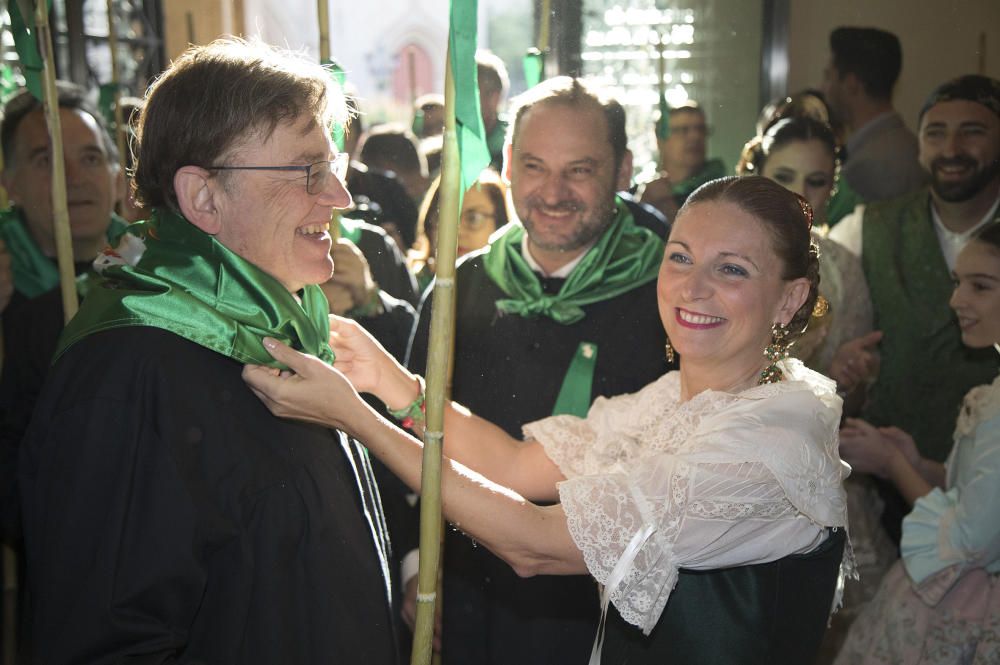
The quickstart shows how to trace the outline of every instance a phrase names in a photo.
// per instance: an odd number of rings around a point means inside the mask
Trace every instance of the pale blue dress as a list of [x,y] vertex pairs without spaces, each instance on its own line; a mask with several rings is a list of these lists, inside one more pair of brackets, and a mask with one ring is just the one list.
[[974,664],[1000,663],[1000,377],[991,384],[977,387],[967,393],[955,430],[955,445],[946,464],[947,469],[946,490],[937,488],[918,500],[902,524],[901,559],[888,573],[874,599],[854,624],[836,663],[923,663]]

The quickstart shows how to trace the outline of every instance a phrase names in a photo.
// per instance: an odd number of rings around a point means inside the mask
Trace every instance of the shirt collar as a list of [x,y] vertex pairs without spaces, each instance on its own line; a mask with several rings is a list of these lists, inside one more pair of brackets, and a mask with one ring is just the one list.
[[933,198],[930,203],[931,214],[938,240],[950,272],[954,270],[956,258],[972,236],[982,227],[994,219],[995,214],[1000,206],[1000,194],[982,218],[971,228],[962,232],[953,232],[945,226],[933,203]]
[[538,263],[532,255],[529,247],[528,234],[525,232],[521,242],[521,252],[526,262],[532,270],[547,278],[567,278],[581,261],[594,242],[592,242],[575,258],[565,265],[556,270],[551,273],[547,273]]

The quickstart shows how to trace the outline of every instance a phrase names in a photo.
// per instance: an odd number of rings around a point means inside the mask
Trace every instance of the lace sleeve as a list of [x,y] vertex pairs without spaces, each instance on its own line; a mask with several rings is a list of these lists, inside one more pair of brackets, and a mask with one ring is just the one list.
[[[624,619],[648,633],[654,627],[676,582],[679,568],[708,569],[765,562],[814,548],[823,538],[823,528],[798,513],[766,466],[759,462],[728,464],[692,464],[675,455],[659,454],[636,466],[633,472],[580,477],[560,483],[559,490],[571,534],[594,578],[605,584],[622,556],[634,556],[621,581],[609,594]],[[653,533],[636,552],[627,552],[635,534],[650,525]]]
[[662,412],[666,404],[676,403],[677,379],[670,373],[637,392],[608,398],[598,397],[593,403],[585,419],[566,415],[554,416],[526,424],[523,428],[524,439],[536,439],[544,448],[547,455],[567,478],[583,475],[605,473],[624,468],[624,464],[643,450],[643,434],[651,418]]

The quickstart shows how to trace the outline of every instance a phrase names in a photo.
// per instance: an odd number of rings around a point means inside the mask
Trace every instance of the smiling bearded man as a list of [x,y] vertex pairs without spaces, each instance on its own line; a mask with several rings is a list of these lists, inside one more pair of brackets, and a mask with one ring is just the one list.
[[331,276],[330,211],[351,204],[342,180],[346,163],[330,141],[331,122],[346,109],[327,71],[296,56],[232,39],[189,50],[150,88],[140,124],[136,182],[142,202],[156,211],[150,220],[132,226],[118,250],[103,257],[103,276],[63,335],[58,355],[25,441],[20,475],[31,600],[31,646],[38,662],[110,662],[137,656],[156,662],[176,658],[185,662],[307,664],[330,661],[396,664],[381,506],[364,450],[342,433],[274,418],[241,381],[241,364],[269,362],[260,340],[267,334],[330,361],[328,308],[319,286]]
[[[666,340],[657,315],[655,282],[667,229],[664,219],[615,193],[627,187],[631,176],[631,155],[627,149],[624,109],[615,100],[577,79],[557,76],[516,98],[505,166],[516,220],[498,231],[485,249],[465,255],[457,269],[455,353],[452,397],[518,437],[523,424],[553,414],[584,415],[595,398],[636,391],[669,369],[664,350]],[[452,531],[446,538],[443,614],[443,659],[448,665],[470,663],[528,665],[586,661],[601,608],[593,581],[585,577],[519,579],[504,562]],[[409,354],[411,368],[424,371],[433,298],[424,300]]]
[[[860,254],[872,298],[877,333],[845,343],[831,364],[830,374],[845,391],[872,378],[862,416],[876,426],[897,426],[912,435],[922,456],[943,463],[951,448],[953,423],[967,390],[992,380],[997,372],[996,354],[989,349],[971,350],[962,345],[960,327],[949,305],[956,257],[977,230],[997,218],[1000,206],[1000,80],[969,74],[943,83],[931,93],[919,114],[920,163],[932,183],[907,196],[868,205],[834,227],[830,237]],[[901,520],[910,508],[895,491],[887,486],[886,526],[898,543]],[[867,367],[875,345],[882,355],[877,375],[865,376],[857,369]]]

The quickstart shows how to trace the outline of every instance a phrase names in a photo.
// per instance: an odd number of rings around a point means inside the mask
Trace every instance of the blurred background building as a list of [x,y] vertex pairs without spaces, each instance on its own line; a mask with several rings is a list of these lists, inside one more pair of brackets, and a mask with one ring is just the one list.
[[[614,89],[629,111],[629,128],[637,165],[651,161],[655,145],[652,129],[657,107],[658,62],[662,53],[668,102],[675,104],[694,98],[702,104],[714,129],[708,153],[721,156],[727,165],[734,164],[743,141],[752,133],[757,110],[768,100],[784,92],[818,86],[828,55],[828,33],[838,25],[867,25],[896,32],[903,44],[904,64],[895,103],[911,126],[928,84],[973,71],[997,77],[1000,72],[1000,4],[994,0],[888,0],[884,2],[795,0],[549,0],[551,35],[546,74],[569,73],[594,78]],[[331,52],[358,93],[367,124],[389,120],[408,121],[414,98],[443,89],[448,0],[368,0],[364,2],[328,1]],[[319,27],[316,0],[112,0],[120,44],[124,93],[139,95],[162,68],[190,43],[205,43],[221,35],[236,34],[306,51],[318,58]],[[94,88],[111,81],[106,0],[53,0],[59,76]],[[480,0],[480,42],[507,62],[513,95],[525,89],[521,60],[526,49],[536,45],[543,0]],[[16,61],[9,33],[5,30],[2,43],[4,61]]]

